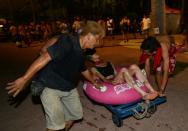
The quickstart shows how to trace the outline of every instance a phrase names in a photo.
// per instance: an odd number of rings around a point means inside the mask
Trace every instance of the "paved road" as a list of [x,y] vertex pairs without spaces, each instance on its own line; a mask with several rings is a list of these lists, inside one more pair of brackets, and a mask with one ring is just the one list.
[[[188,72],[188,68],[186,68],[181,72],[180,72],[175,76],[169,79],[169,83],[167,89],[167,103],[158,106],[157,112],[154,113],[151,118],[141,119],[143,120],[137,120],[132,117],[123,120],[123,126],[119,128],[114,125],[112,121],[111,114],[104,106],[95,104],[88,99],[83,92],[82,88],[82,83],[78,84],[81,99],[84,109],[84,119],[73,126],[70,131],[136,131],[147,131],[145,130],[154,131],[187,131],[188,129],[187,120],[188,122],[188,106],[187,102],[188,96],[188,84],[187,80]],[[10,43],[0,43],[0,105],[0,131],[45,131],[45,121],[42,108],[40,104],[34,104],[29,94],[22,103],[16,108],[8,104],[8,98],[6,92],[4,88],[7,82],[13,80],[23,74],[30,64],[37,56],[40,48],[40,44],[35,44],[31,47],[27,48],[17,48],[14,44]],[[101,56],[105,59],[110,60],[117,65],[125,65],[133,63],[137,63],[139,54],[139,50],[134,48],[128,48],[125,46],[117,46],[113,47],[109,47],[97,48],[97,50]],[[178,60],[186,62],[188,59],[186,55],[182,54],[178,54]],[[117,41],[113,40],[107,40],[107,42],[117,43]]]

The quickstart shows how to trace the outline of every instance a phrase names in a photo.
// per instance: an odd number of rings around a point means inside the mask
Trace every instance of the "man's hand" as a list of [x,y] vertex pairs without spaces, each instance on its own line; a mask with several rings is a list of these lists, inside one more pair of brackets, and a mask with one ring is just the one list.
[[96,81],[92,84],[98,89],[100,89],[103,85],[100,83]]
[[6,88],[7,91],[8,89],[8,94],[10,94],[14,97],[15,97],[23,90],[26,85],[26,81],[21,77],[16,80],[12,82],[6,84],[8,85]]
[[105,79],[104,82],[111,84],[113,84],[113,80]]
[[101,83],[96,82],[92,84],[94,85],[94,86],[102,92],[105,92],[107,89],[107,87],[102,85]]

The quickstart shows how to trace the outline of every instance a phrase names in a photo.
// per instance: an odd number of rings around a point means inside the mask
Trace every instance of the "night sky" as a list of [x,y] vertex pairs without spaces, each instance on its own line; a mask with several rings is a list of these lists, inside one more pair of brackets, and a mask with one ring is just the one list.
[[[17,21],[26,20],[32,20],[33,17],[36,17],[37,20],[41,20],[59,19],[67,17],[82,16],[88,18],[92,18],[96,19],[98,17],[102,17],[113,16],[119,19],[118,17],[123,17],[121,16],[127,15],[131,17],[137,17],[141,16],[145,13],[149,13],[150,11],[150,7],[151,5],[150,0],[88,0],[44,0],[31,0],[0,0],[1,4],[0,5],[0,18],[4,18],[13,19]],[[181,1],[183,0],[166,0],[166,4],[170,7],[178,9],[181,8]],[[104,1],[111,1],[111,3],[102,4],[106,2]],[[34,10],[35,13],[31,12]],[[35,14],[35,16],[32,15]],[[33,3],[33,8],[32,6]]]

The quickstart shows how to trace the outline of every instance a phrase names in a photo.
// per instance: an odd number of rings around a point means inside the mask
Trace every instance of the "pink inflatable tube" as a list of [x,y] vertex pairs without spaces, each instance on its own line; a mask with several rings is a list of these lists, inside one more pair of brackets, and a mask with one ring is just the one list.
[[[103,86],[107,88],[106,89],[105,91],[100,91],[100,90],[95,88],[90,82],[86,81],[85,81],[83,86],[84,90],[88,97],[97,102],[103,104],[118,105],[123,104],[127,104],[138,101],[138,100],[142,99],[142,97],[134,88],[129,86],[127,83],[117,85],[113,85],[105,82],[104,81]],[[142,83],[137,80],[136,80],[139,87],[145,91],[147,91],[147,89]]]

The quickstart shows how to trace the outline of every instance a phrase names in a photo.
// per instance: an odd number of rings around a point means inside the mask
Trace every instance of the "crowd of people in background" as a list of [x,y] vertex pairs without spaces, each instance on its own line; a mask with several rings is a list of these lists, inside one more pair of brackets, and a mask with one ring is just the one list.
[[[32,22],[24,24],[19,24],[17,25],[12,22],[9,26],[8,28],[10,36],[12,41],[15,42],[18,47],[22,47],[23,45],[28,46],[30,46],[33,41],[45,41],[52,37],[56,35],[59,35],[65,33],[77,33],[79,32],[80,22],[85,20],[87,19],[83,18],[76,16],[78,17],[74,17],[74,18],[71,22],[65,19],[61,20],[53,21],[44,21],[36,23]],[[132,33],[135,39],[136,37],[136,33],[140,33],[141,35],[142,24],[142,20],[134,19],[130,19],[126,16],[123,16],[119,21],[115,20],[111,17],[109,17],[101,19],[97,19],[94,21],[96,21],[105,29],[107,38],[108,36],[112,37],[116,34],[122,34],[125,41],[128,42],[129,39],[127,33]]]

